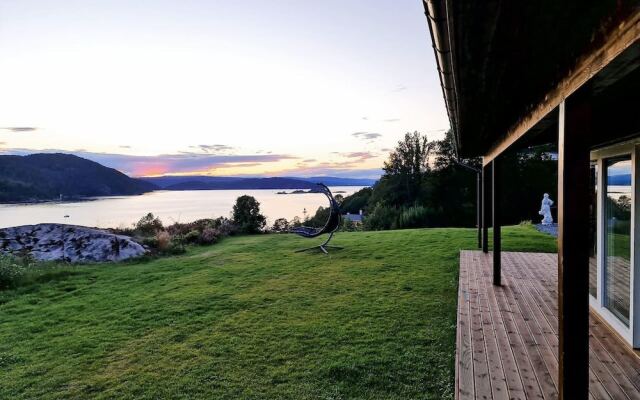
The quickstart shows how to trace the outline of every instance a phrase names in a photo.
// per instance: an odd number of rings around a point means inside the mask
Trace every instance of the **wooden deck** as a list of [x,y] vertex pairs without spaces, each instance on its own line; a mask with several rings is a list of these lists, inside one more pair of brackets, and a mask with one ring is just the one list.
[[[492,255],[476,251],[462,251],[460,255],[460,277],[458,309],[456,364],[456,399],[557,399],[558,374],[557,299],[557,258],[556,254],[502,252],[502,287],[492,286]],[[600,321],[592,315],[590,321],[590,399],[640,399],[640,358]]]

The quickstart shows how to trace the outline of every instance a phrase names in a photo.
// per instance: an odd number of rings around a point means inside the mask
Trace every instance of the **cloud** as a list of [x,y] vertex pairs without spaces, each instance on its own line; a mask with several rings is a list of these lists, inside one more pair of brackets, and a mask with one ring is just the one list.
[[362,161],[373,158],[377,157],[377,155],[370,152],[349,152],[345,153],[336,153],[343,157],[353,159],[357,159]]
[[131,146],[127,145],[120,145],[119,148],[127,149],[131,149]]
[[381,149],[380,150],[380,151],[385,152],[390,152],[393,150],[390,148],[383,148]]
[[7,130],[11,132],[17,133],[18,132],[32,132],[38,129],[34,127],[2,127],[0,129]]
[[367,141],[373,141],[383,136],[383,135],[379,133],[367,132],[356,132],[351,134],[353,135],[351,136]]
[[314,159],[305,159],[301,161],[304,163],[316,162],[318,160]]
[[0,149],[1,154],[9,154],[24,155],[36,153],[62,153],[73,154],[99,163],[108,167],[116,169],[126,174],[133,176],[158,175],[167,174],[209,173],[214,170],[232,167],[242,167],[257,166],[267,163],[274,163],[284,160],[298,158],[293,156],[273,154],[269,155],[219,155],[196,153],[165,154],[154,156],[143,156],[107,153],[97,153],[84,151],[72,152],[54,149],[39,150],[23,149]]
[[350,178],[379,179],[383,172],[383,170],[378,168],[368,169],[348,168],[344,168],[332,163],[323,163],[322,165],[308,166],[300,165],[295,168],[279,171],[278,176],[285,176],[308,177],[326,176]]
[[387,122],[391,123],[392,122],[397,122],[401,120],[398,118],[390,118],[392,119],[387,119],[383,120],[383,122]]
[[363,163],[364,161],[378,157],[378,155],[367,151],[362,151],[358,152],[332,152],[332,153],[344,159],[340,161],[329,161],[317,162],[311,165],[305,160],[296,164],[297,170],[312,171],[323,171],[323,173],[330,171],[352,171],[361,169]]
[[212,154],[213,153],[218,153],[233,150],[234,148],[230,146],[226,145],[218,144],[209,145],[203,144],[199,144],[201,145],[193,146],[188,146],[191,148],[195,148],[200,150],[206,153]]
[[365,116],[366,117],[362,117],[362,120],[368,120],[369,118]]
[[406,86],[402,85],[398,85],[391,91],[395,93],[404,91],[408,89]]

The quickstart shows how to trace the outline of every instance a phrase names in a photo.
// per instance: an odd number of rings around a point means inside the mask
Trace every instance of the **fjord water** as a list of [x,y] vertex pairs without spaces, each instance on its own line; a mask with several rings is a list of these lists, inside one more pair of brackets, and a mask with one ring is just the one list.
[[[296,216],[303,218],[303,209],[312,217],[319,206],[328,207],[328,202],[325,196],[319,193],[278,195],[278,190],[204,190],[202,191],[158,191],[137,196],[103,197],[77,202],[55,202],[28,204],[0,204],[0,228],[41,223],[63,223],[104,228],[129,227],[147,213],[151,212],[160,218],[166,226],[174,222],[188,222],[202,218],[229,217],[237,197],[245,194],[255,197],[260,203],[261,210],[271,225],[276,218],[285,218],[289,220]],[[331,187],[334,194],[340,193],[344,196],[354,193],[363,187]]]

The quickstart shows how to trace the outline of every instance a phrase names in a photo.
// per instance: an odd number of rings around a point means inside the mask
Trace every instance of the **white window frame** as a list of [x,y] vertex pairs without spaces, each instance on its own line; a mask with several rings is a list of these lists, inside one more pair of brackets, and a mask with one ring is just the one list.
[[[640,237],[640,193],[640,138],[630,141],[591,151],[591,160],[597,163],[597,242],[597,298],[589,294],[590,307],[621,336],[631,347],[640,348],[640,318],[636,317],[635,310],[640,310],[640,295],[635,296],[635,292],[640,289],[640,274],[637,261],[640,256],[640,244],[635,239],[636,235]],[[604,252],[605,240],[604,222],[605,186],[605,160],[626,155],[631,157],[632,169],[632,184],[633,202],[631,210],[631,242],[632,246],[631,257],[630,286],[630,311],[628,327],[604,306],[604,272],[605,256]]]

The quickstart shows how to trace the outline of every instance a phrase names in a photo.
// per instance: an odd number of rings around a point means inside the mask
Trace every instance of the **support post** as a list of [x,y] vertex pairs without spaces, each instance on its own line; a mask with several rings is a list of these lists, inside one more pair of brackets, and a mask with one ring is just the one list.
[[559,107],[558,174],[558,306],[559,338],[559,400],[581,399],[588,399],[589,387],[589,301],[588,285],[589,257],[588,253],[589,243],[589,187],[590,161],[589,148],[591,124],[591,112],[587,101],[574,93],[574,97],[562,102]]
[[477,186],[476,190],[477,200],[477,220],[476,222],[477,226],[477,230],[478,248],[482,248],[482,173],[480,170],[477,174]]
[[501,226],[500,203],[501,193],[500,170],[501,157],[497,157],[491,162],[492,168],[492,203],[493,235],[493,284],[497,286],[501,286]]
[[488,253],[488,247],[489,238],[488,229],[490,224],[491,202],[491,181],[490,164],[482,167],[482,198],[483,196],[482,205],[482,250],[484,253]]

